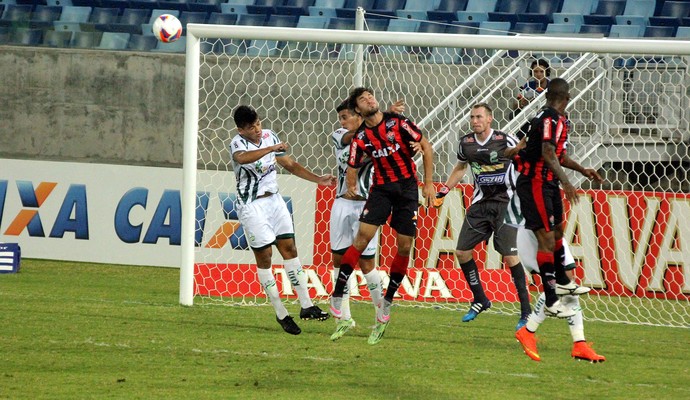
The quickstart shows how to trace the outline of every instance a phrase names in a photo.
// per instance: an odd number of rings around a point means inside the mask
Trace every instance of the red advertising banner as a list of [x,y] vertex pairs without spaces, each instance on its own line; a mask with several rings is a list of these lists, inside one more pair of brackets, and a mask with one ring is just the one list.
[[[690,297],[690,223],[690,195],[684,194],[617,191],[581,190],[581,200],[575,207],[567,209],[567,226],[565,234],[579,268],[577,274],[582,284],[593,288],[600,295],[673,299],[688,301]],[[461,185],[447,196],[443,208],[437,209],[420,207],[418,218],[418,233],[407,278],[399,292],[401,298],[407,300],[438,302],[471,302],[471,294],[453,254],[465,209],[471,203],[472,185]],[[255,266],[247,264],[197,264],[195,278],[198,294],[215,296],[264,296],[255,275]],[[325,296],[332,290],[332,271],[329,232],[330,208],[335,193],[329,188],[319,188],[316,195],[313,264],[304,266],[314,295]],[[482,244],[474,253],[487,294],[492,301],[517,301],[510,274],[491,245]],[[380,232],[380,251],[377,257],[379,270],[386,273],[395,253],[395,233],[386,225]],[[280,292],[289,296],[292,291],[280,265],[275,265]],[[354,298],[369,298],[365,283],[360,274],[357,287],[352,292]]]

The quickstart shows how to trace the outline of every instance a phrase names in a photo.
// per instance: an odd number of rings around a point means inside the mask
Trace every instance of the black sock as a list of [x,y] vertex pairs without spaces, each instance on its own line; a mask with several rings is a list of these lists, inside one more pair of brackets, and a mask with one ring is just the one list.
[[540,275],[542,280],[542,284],[546,300],[545,303],[547,307],[552,306],[558,299],[555,289],[556,280],[555,275],[555,269],[553,263],[545,263],[539,266],[540,270]]
[[521,263],[520,263],[510,268],[512,279],[516,289],[520,303],[521,309],[521,316],[525,316],[531,313],[531,308],[529,300],[529,294],[527,288],[526,281],[526,277],[524,269]]
[[390,275],[389,283],[385,294],[384,299],[392,303],[395,295],[403,280],[405,275],[400,273],[392,272]]
[[565,249],[563,245],[560,248],[554,251],[554,261],[556,282],[561,285],[566,285],[570,283],[570,280],[567,275],[565,271]]
[[340,265],[340,270],[338,275],[336,278],[334,288],[332,295],[334,297],[343,297],[344,292],[349,278],[353,271],[352,267],[346,264]]
[[488,301],[481,283],[479,275],[477,266],[473,258],[468,261],[468,262],[460,264],[462,270],[466,280],[473,294],[474,302],[487,303]]

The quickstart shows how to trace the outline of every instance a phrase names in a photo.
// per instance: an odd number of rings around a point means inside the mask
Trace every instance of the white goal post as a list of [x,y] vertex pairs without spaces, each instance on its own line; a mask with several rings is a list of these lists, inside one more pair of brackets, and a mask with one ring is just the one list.
[[[532,60],[549,59],[553,75],[571,81],[573,97],[569,110],[575,159],[604,173],[608,183],[595,187],[579,181],[582,202],[568,211],[566,235],[578,264],[578,279],[595,290],[583,302],[587,319],[690,328],[690,229],[684,221],[690,213],[690,185],[688,181],[690,128],[688,67],[689,41],[469,34],[438,34],[366,30],[368,25],[359,13],[357,30],[342,30],[189,24],[187,28],[180,303],[256,304],[266,302],[256,283],[253,255],[242,241],[241,230],[233,216],[234,178],[227,145],[236,132],[230,115],[238,104],[249,104],[258,110],[265,127],[273,130],[290,145],[292,157],[318,174],[335,172],[329,134],[337,127],[336,105],[356,85],[372,86],[383,104],[404,98],[408,114],[427,134],[436,151],[434,181],[443,182],[454,165],[458,137],[467,132],[470,106],[482,100],[494,105],[494,128],[513,133],[545,102],[541,95],[514,118],[510,110]],[[410,273],[403,286],[401,304],[430,304],[464,309],[469,293],[452,254],[472,186],[465,183],[451,194],[441,210],[420,211],[420,227]],[[299,255],[309,276],[312,294],[325,301],[331,283],[327,220],[333,192],[280,173],[281,194],[288,199],[294,219]],[[517,308],[509,276],[491,245],[476,254],[483,279],[497,305],[490,311],[514,313]],[[393,242],[384,228],[377,262],[386,272]],[[282,295],[295,299],[287,279],[280,279],[280,255],[273,256]],[[367,297],[366,286],[355,287],[354,298]]]

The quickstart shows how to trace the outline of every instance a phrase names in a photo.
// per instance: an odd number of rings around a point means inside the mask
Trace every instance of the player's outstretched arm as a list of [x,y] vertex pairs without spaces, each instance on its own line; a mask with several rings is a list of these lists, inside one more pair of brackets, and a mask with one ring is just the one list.
[[422,137],[420,144],[422,148],[422,154],[424,169],[424,185],[423,192],[426,202],[427,207],[434,204],[436,193],[433,183],[433,149],[426,137]]
[[285,155],[276,157],[276,161],[284,168],[294,175],[311,182],[326,186],[334,186],[336,183],[336,177],[330,174],[319,176],[308,170],[288,155]]
[[357,181],[358,179],[358,168],[355,168],[348,166],[346,173],[346,179],[347,191],[346,195],[351,198],[355,198],[362,195],[362,193],[359,193]]
[[585,168],[575,161],[566,155],[561,163],[563,167],[579,172],[590,180],[595,182],[602,183],[603,179],[599,173],[595,170],[590,168]]
[[560,182],[567,200],[573,204],[577,204],[579,198],[573,185],[569,181],[561,164],[555,152],[555,148],[553,144],[549,142],[544,142],[542,145],[542,154],[544,161],[547,166],[556,176]]
[[245,164],[252,163],[260,159],[267,154],[272,152],[283,153],[287,151],[288,147],[287,143],[278,143],[278,144],[268,147],[255,150],[245,151],[240,151],[233,153],[233,160],[240,164]]
[[455,188],[465,175],[468,163],[459,161],[455,165],[453,170],[444,184],[436,195],[433,203],[434,207],[439,207],[443,204],[445,197],[450,191],[451,188]]

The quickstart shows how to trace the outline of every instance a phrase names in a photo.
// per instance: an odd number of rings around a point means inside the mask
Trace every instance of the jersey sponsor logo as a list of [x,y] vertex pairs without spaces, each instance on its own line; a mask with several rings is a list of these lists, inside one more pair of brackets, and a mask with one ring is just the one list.
[[409,132],[410,131],[409,126],[406,121],[401,121],[401,127],[407,131]]
[[479,185],[491,185],[504,184],[505,180],[505,176],[504,172],[499,174],[485,174],[481,175],[476,178],[476,183]]
[[359,131],[357,134],[357,138],[360,140],[362,140],[365,136],[365,132],[363,131]]
[[270,133],[268,132],[263,132],[262,134],[262,138],[264,138],[264,139],[269,137],[270,135]]
[[386,123],[386,128],[388,129],[392,128],[395,124],[396,123],[395,120],[387,120]]
[[543,139],[546,140],[551,140],[551,122],[552,122],[551,118],[545,118],[543,121]]
[[372,151],[372,157],[377,158],[387,157],[387,156],[396,152],[400,149],[400,145],[396,143],[394,146],[388,146],[384,148]]

